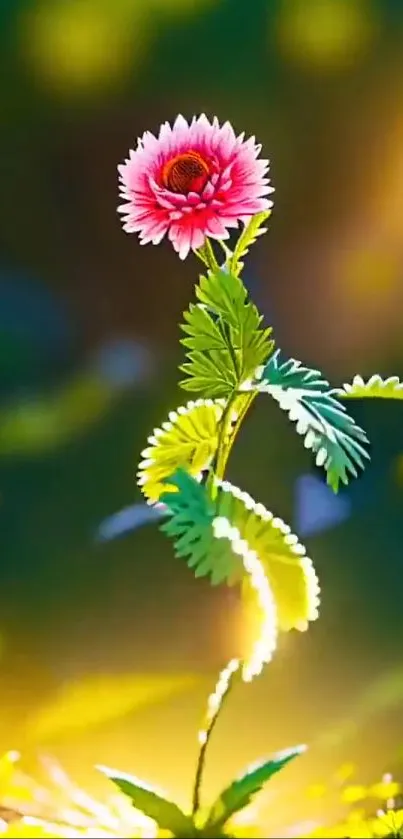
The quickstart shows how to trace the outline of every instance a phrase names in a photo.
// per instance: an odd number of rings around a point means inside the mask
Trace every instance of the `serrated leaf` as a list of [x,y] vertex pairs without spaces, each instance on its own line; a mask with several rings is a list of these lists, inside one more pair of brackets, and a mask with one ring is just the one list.
[[315,461],[318,466],[323,466],[326,472],[328,483],[336,493],[341,482],[347,485],[350,475],[356,477],[359,469],[364,469],[365,461],[370,458],[365,446],[368,442],[366,434],[347,413],[345,407],[336,397],[337,393],[322,376],[320,372],[303,366],[299,361],[292,359],[281,361],[278,349],[269,360],[264,369],[259,371],[259,378],[250,386],[269,393],[288,414],[290,420],[296,423],[296,431],[304,437],[304,446],[315,454]]
[[403,400],[403,382],[396,376],[392,376],[386,379],[382,379],[381,375],[375,374],[366,382],[361,376],[357,375],[354,378],[352,383],[347,383],[333,391],[340,399],[363,398],[377,398]]
[[238,778],[225,788],[212,806],[207,821],[208,828],[217,830],[223,827],[233,814],[245,808],[273,775],[283,769],[287,764],[306,750],[306,746],[298,746],[278,753],[269,759],[258,762],[250,767]]
[[261,235],[266,232],[266,228],[261,227],[271,215],[271,210],[258,213],[250,219],[250,220],[245,226],[236,244],[230,263],[230,270],[235,274],[239,275],[243,267],[242,259],[248,252],[251,246],[257,239]]
[[[261,504],[255,502],[249,494],[241,491],[228,482],[217,482],[220,489],[217,499],[217,514],[226,518],[235,526],[252,551],[256,552],[263,567],[271,588],[276,606],[278,628],[282,631],[293,629],[306,629],[308,622],[317,619],[319,600],[319,585],[312,563],[303,546],[282,519],[276,517]],[[243,573],[243,567],[238,567],[228,581],[231,585],[243,581],[243,598],[254,607],[255,595],[251,590],[249,580]]]
[[[166,506],[171,517],[161,526],[161,530],[173,539],[176,556],[186,559],[187,563],[194,571],[196,577],[210,576],[213,586],[222,582],[243,568],[240,558],[234,555],[230,545],[227,541],[216,539],[213,528],[213,522],[216,516],[216,506],[205,486],[200,485],[186,472],[180,469],[175,474],[169,477],[168,491],[161,494],[160,499]],[[169,490],[173,486],[176,492]]]
[[187,377],[179,382],[181,388],[190,392],[202,394],[204,398],[228,398],[236,388],[238,380],[238,376],[234,369],[233,362],[227,349],[223,350],[208,350],[200,349],[187,352],[187,361],[180,366],[181,372],[185,373]]
[[187,349],[187,361],[179,368],[188,376],[179,384],[185,389],[199,392],[206,397],[227,397],[252,375],[257,366],[266,362],[273,348],[273,343],[270,339],[271,329],[261,327],[262,317],[253,303],[249,301],[248,294],[240,278],[224,270],[220,269],[200,278],[200,282],[196,289],[197,304],[191,304],[188,311],[184,313],[185,323],[181,328],[188,336],[181,341]]
[[142,491],[148,500],[152,502],[158,501],[162,492],[166,492],[165,479],[180,467],[188,470],[192,475],[197,476],[208,467],[215,454],[218,445],[219,425],[225,406],[224,401],[196,400],[170,413],[167,421],[148,438],[149,445],[142,453],[142,459],[139,465],[138,480]]
[[190,304],[189,308],[184,314],[185,323],[181,327],[182,331],[188,336],[180,341],[187,349],[187,361],[180,367],[181,371],[186,373],[188,378],[179,383],[184,389],[201,393],[205,396],[218,398],[230,395],[237,386],[238,374],[235,355],[231,352],[220,322],[210,314],[206,306],[200,303]]
[[99,770],[115,784],[122,793],[129,797],[134,807],[156,822],[160,829],[171,831],[175,835],[192,836],[194,832],[194,824],[192,818],[184,813],[174,802],[164,797],[152,787],[135,777],[111,768],[103,766],[97,766]]
[[202,304],[190,304],[189,309],[184,312],[184,316],[185,324],[181,326],[182,331],[188,334],[189,337],[182,339],[181,343],[190,350],[223,350],[223,337],[216,320],[214,320]]
[[248,581],[240,555],[234,551],[229,541],[216,538],[213,523],[218,517],[226,519],[239,532],[240,538],[246,541],[249,548],[257,554],[266,574],[276,604],[278,628],[284,631],[294,628],[306,628],[306,623],[317,618],[320,588],[310,559],[305,554],[305,549],[283,521],[275,517],[261,504],[256,504],[250,495],[241,491],[228,482],[215,481],[218,493],[213,501],[205,486],[200,485],[185,472],[180,471],[168,480],[179,492],[162,494],[160,499],[169,509],[171,516],[160,528],[174,540],[176,555],[185,559],[197,576],[210,576],[213,585],[225,582],[232,585],[244,582],[244,596],[249,598],[252,593],[255,604],[255,594],[245,585]]
[[237,529],[222,515],[217,514],[216,504],[206,487],[200,485],[186,473],[181,470],[167,480],[176,486],[178,492],[162,494],[161,500],[167,507],[172,517],[160,528],[174,539],[175,551],[177,556],[186,558],[189,566],[193,568],[196,576],[210,576],[213,584],[225,581],[243,569],[250,580],[256,609],[261,619],[261,626],[257,640],[253,645],[251,652],[244,659],[242,671],[244,680],[249,681],[260,673],[265,663],[271,660],[277,644],[277,622],[276,607],[270,586],[257,555],[251,551]]

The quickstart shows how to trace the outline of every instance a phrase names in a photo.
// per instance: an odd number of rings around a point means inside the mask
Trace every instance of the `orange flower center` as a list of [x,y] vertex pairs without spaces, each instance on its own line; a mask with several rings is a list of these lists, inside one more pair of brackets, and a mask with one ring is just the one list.
[[165,163],[162,170],[162,180],[165,187],[171,191],[177,193],[186,194],[189,192],[201,192],[207,182],[210,173],[209,166],[199,153],[195,151],[189,151],[177,155]]

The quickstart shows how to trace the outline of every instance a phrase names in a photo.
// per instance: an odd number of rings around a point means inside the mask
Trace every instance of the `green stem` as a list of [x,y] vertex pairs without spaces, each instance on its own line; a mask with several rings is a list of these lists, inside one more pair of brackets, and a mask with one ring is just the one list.
[[[216,491],[214,485],[214,478],[223,479],[228,458],[232,447],[243,420],[257,393],[252,391],[245,394],[245,398],[238,414],[236,422],[231,434],[229,432],[229,426],[234,405],[241,395],[234,391],[228,402],[221,419],[219,437],[216,457],[211,468],[208,481],[213,497]],[[204,770],[207,751],[212,734],[225,700],[234,682],[235,676],[240,673],[238,669],[229,676],[227,688],[215,712],[211,717],[205,732],[205,738],[200,747],[196,769],[193,791],[192,806],[192,815],[194,818],[200,807],[200,793]]]
[[220,428],[216,455],[212,464],[208,484],[214,498],[214,491],[213,482],[215,477],[223,481],[226,467],[232,448],[245,416],[257,394],[254,390],[249,393],[245,393],[245,397],[242,405],[240,409],[231,433],[229,427],[231,423],[231,415],[240,396],[240,393],[234,393],[230,398],[222,416],[220,423]]
[[[232,433],[228,434],[228,427],[231,421],[231,415],[235,404],[240,394],[235,392],[230,398],[222,416],[216,457],[210,472],[209,478],[211,491],[214,496],[214,478],[223,479],[228,458],[233,444],[246,414],[257,393],[252,391],[246,394]],[[229,675],[227,687],[215,711],[210,718],[205,731],[205,737],[200,747],[195,774],[192,802],[192,816],[195,817],[200,808],[200,793],[205,765],[207,751],[213,731],[224,703],[235,681],[235,676],[240,674],[239,668]]]
[[224,340],[229,354],[231,359],[232,364],[237,381],[239,381],[241,377],[241,371],[238,359],[236,353],[240,348],[233,345],[231,338],[231,334],[229,325],[220,316],[219,321],[219,326],[221,334]]
[[233,442],[233,434],[230,433],[231,417],[236,397],[234,396],[229,399],[228,404],[222,418],[214,471],[214,477],[219,480],[223,480],[225,471],[225,467]]
[[214,485],[214,478],[221,480],[224,478],[225,467],[234,439],[234,434],[230,432],[231,418],[237,396],[235,391],[229,399],[220,421],[217,448],[216,453],[211,466],[207,484],[214,499],[218,489]]
[[229,267],[230,265],[231,260],[233,256],[233,252],[228,247],[223,240],[219,240],[219,243],[224,253],[225,257],[225,262],[223,267],[222,265],[222,268]]
[[[217,459],[217,476],[221,479],[223,479],[228,459],[232,448],[243,421],[252,403],[257,395],[257,391],[252,391],[249,393],[245,394],[245,399],[239,412],[227,446],[223,446],[218,458]],[[231,404],[231,411],[233,408],[235,403],[239,397],[239,393]],[[218,472],[219,469],[220,475]]]
[[225,408],[219,424],[217,449],[212,464],[211,464],[207,481],[207,486],[210,492],[213,499],[217,493],[217,489],[214,485],[214,479],[217,477],[222,479],[223,475],[220,464],[223,454],[227,447],[226,439],[228,427],[230,420],[234,397],[231,396]]
[[[197,762],[193,789],[192,802],[192,816],[195,817],[200,809],[200,794],[207,752],[211,737],[218,719],[219,715],[228,696],[234,684],[236,676],[239,676],[240,668],[230,673],[226,688],[221,696],[221,700],[217,706],[216,710],[211,714],[204,732],[205,736],[200,748]],[[218,681],[215,691],[217,690]]]
[[198,249],[194,251],[195,255],[212,271],[216,271],[219,270],[219,265],[215,256],[213,248],[208,238],[206,238],[202,246]]
[[[235,392],[229,400],[221,419],[219,437],[216,457],[212,466],[208,480],[213,497],[215,492],[214,483],[214,478],[223,479],[227,462],[231,449],[244,418],[257,392],[245,393],[245,398],[231,435],[229,435],[228,430],[234,405],[240,395]],[[200,806],[200,792],[205,763],[206,755],[211,736],[224,702],[234,682],[235,676],[240,671],[236,671],[229,676],[228,686],[216,711],[212,716],[206,729],[206,735],[199,752],[195,776],[192,804],[192,815],[195,816]]]

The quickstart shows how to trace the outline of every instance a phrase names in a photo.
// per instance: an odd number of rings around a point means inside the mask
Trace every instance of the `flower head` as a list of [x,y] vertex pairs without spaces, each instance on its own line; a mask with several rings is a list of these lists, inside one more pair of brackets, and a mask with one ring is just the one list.
[[261,149],[253,137],[245,141],[243,134],[237,137],[229,121],[221,126],[215,117],[211,123],[205,115],[193,118],[190,124],[181,116],[177,117],[172,127],[166,122],[161,127],[157,138],[150,132],[145,132],[135,151],[131,150],[125,163],[119,166],[120,193],[125,202],[117,210],[123,214],[123,227],[128,232],[138,232],[141,244],[151,242],[156,245],[167,235],[182,260],[192,250],[202,247],[206,237],[228,239],[228,228],[237,228],[239,221],[246,222],[257,213],[271,208],[272,202],[265,197],[273,191],[267,176],[269,161],[257,159]]

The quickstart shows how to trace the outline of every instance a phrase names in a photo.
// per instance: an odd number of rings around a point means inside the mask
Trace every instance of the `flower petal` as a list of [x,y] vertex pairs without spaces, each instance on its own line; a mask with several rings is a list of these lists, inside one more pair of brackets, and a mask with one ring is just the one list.
[[[139,140],[135,150],[130,150],[128,157],[118,168],[121,196],[124,203],[119,205],[118,212],[123,214],[122,225],[127,232],[137,232],[143,245],[148,242],[159,243],[166,233],[182,260],[186,257],[190,250],[199,248],[207,236],[223,240],[228,238],[230,229],[238,225],[239,221],[246,222],[256,213],[271,208],[272,202],[265,197],[273,191],[268,176],[269,160],[258,159],[261,148],[253,136],[246,140],[243,134],[237,135],[229,121],[221,125],[216,116],[210,121],[204,113],[188,122],[180,113],[176,118],[172,126],[167,122],[161,125],[157,136],[147,130]],[[180,178],[167,179],[167,171],[171,172],[173,166],[182,166]],[[199,174],[204,170],[208,179]]]

